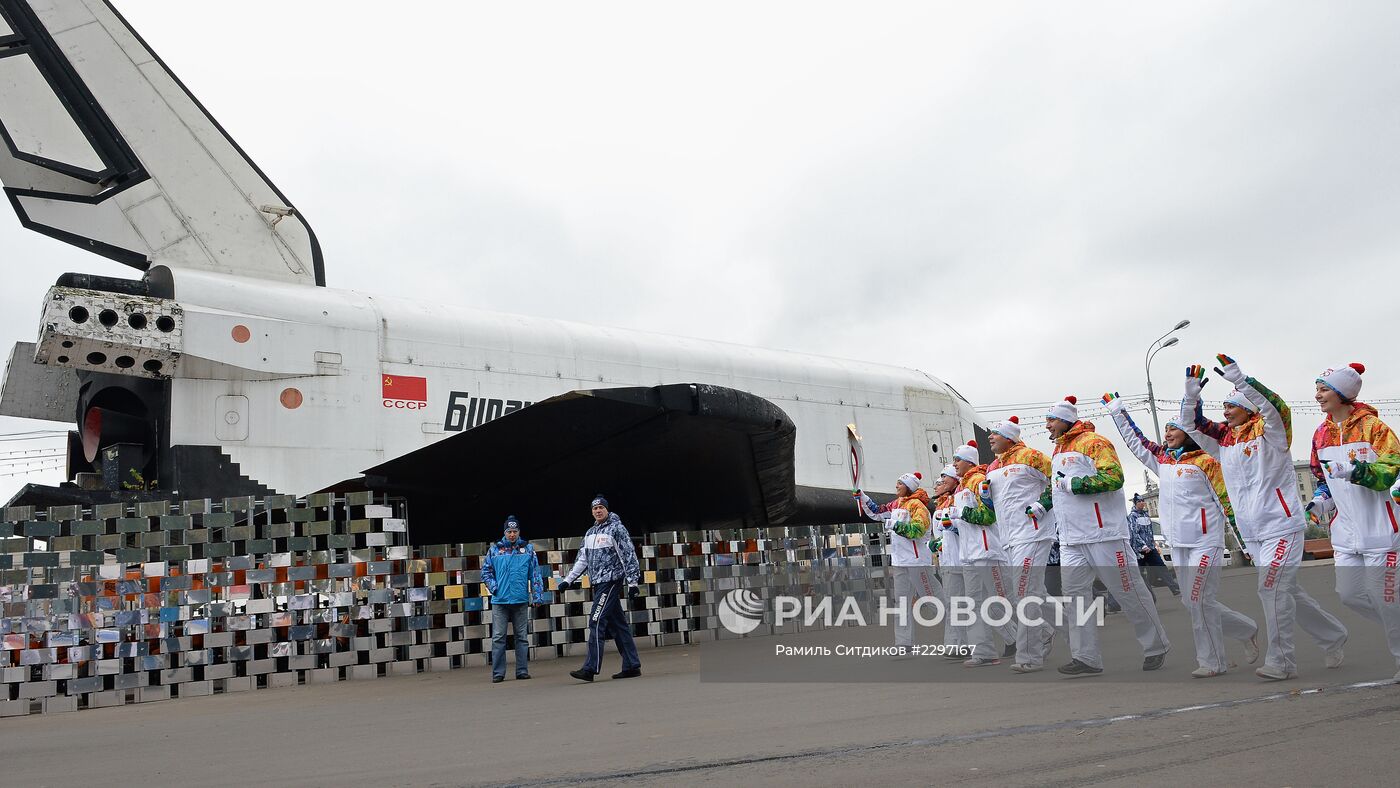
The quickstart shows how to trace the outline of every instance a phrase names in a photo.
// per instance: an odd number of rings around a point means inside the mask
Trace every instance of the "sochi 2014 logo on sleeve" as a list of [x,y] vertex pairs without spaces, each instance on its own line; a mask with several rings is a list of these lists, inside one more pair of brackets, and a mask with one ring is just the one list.
[[382,378],[382,389],[383,407],[393,409],[421,410],[427,407],[427,379],[423,377],[385,374]]

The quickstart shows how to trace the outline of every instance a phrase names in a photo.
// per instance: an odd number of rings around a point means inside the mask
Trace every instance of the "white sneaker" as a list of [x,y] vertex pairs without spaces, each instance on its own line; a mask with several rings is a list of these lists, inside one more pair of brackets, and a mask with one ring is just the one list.
[[973,668],[1000,665],[1000,659],[993,657],[973,657],[966,660],[962,663],[964,667]]
[[1025,674],[1043,671],[1044,669],[1043,665],[1028,664],[1022,663],[1016,663],[1011,666],[1011,670],[1016,673]]
[[1253,664],[1257,662],[1260,656],[1260,651],[1257,639],[1257,632],[1246,639],[1243,643],[1248,664]]
[[1270,680],[1277,681],[1292,679],[1297,677],[1297,673],[1286,672],[1279,668],[1267,664],[1256,669],[1255,673],[1258,677]]
[[1207,678],[1216,677],[1224,674],[1224,671],[1217,671],[1203,667],[1199,667],[1191,673],[1192,678]]
[[1330,650],[1325,653],[1325,667],[1329,669],[1335,669],[1341,667],[1344,662],[1345,657],[1343,647],[1339,646]]

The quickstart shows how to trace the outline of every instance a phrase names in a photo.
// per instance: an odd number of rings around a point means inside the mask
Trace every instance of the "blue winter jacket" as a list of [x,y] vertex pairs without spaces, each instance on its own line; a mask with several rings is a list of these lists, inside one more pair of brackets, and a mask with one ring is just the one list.
[[523,540],[509,541],[503,538],[489,548],[482,565],[482,581],[491,593],[493,604],[521,604],[532,600],[537,603],[544,603],[542,576],[533,545]]

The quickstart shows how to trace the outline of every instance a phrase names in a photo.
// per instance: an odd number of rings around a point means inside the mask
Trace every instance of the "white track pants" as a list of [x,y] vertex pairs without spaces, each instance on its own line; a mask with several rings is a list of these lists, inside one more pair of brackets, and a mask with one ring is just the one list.
[[1336,589],[1345,605],[1370,620],[1383,625],[1389,650],[1400,666],[1400,596],[1397,592],[1397,551],[1367,551],[1359,553],[1335,553]]
[[[903,614],[896,621],[895,645],[908,647],[914,644],[914,627],[913,606],[921,597],[941,598],[942,590],[930,564],[923,566],[891,566],[893,581],[893,594],[896,604]],[[925,615],[930,614],[926,606]]]
[[[1007,596],[1013,605],[1019,606],[1020,600],[1027,597],[1045,598],[1048,593],[1045,582],[1046,564],[1053,541],[1046,540],[1008,547],[1010,563],[1008,570],[1009,587]],[[1033,627],[1025,625],[1018,617],[1016,627],[1016,662],[1021,664],[1044,665],[1051,636],[1054,631],[1053,610],[1042,610],[1042,605],[1038,603],[1024,605],[1025,619],[1032,620],[1051,614],[1043,625]]]
[[[1111,591],[1131,624],[1145,656],[1152,656],[1166,653],[1170,647],[1168,636],[1157,615],[1154,601],[1143,580],[1128,539],[1077,545],[1063,545],[1061,551],[1062,584],[1067,598],[1084,600],[1080,603],[1086,610],[1093,598],[1093,582],[1096,576]],[[1098,627],[1092,620],[1079,625],[1076,603],[1072,601],[1065,614],[1069,617],[1070,648],[1072,657],[1096,668],[1103,668]]]
[[943,644],[947,646],[964,646],[969,644],[969,634],[967,625],[954,625],[947,614],[951,609],[951,600],[955,597],[966,597],[967,591],[963,566],[957,565],[940,567],[943,580],[943,600],[945,611]]
[[1247,548],[1258,569],[1258,591],[1265,615],[1268,640],[1265,664],[1293,674],[1297,669],[1293,638],[1295,622],[1325,650],[1341,647],[1347,637],[1347,631],[1338,619],[1321,608],[1318,602],[1303,590],[1298,582],[1297,573],[1301,564],[1304,533],[1300,530],[1290,535],[1263,541],[1249,541]]
[[1173,547],[1173,557],[1181,593],[1181,600],[1190,613],[1198,667],[1224,673],[1228,666],[1225,638],[1246,641],[1258,632],[1256,621],[1220,603],[1217,597],[1222,567],[1223,547]]
[[[999,635],[1005,644],[1014,644],[1016,639],[1015,617],[998,626],[992,626],[985,621],[981,614],[983,603],[995,597],[1007,598],[1005,582],[1008,568],[1002,563],[989,560],[980,560],[967,563],[963,567],[968,597],[973,601],[977,614],[969,628],[970,644],[974,647],[973,656],[980,658],[998,658],[1001,652],[996,646],[993,638],[994,634]],[[993,615],[997,614],[998,606],[993,605]]]

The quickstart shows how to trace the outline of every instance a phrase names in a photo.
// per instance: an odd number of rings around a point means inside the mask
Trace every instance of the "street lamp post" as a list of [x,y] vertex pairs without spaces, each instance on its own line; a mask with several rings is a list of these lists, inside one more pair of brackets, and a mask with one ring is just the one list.
[[1167,338],[1172,334],[1191,325],[1189,320],[1182,320],[1172,329],[1157,339],[1149,346],[1145,361],[1145,372],[1147,380],[1147,387],[1150,407],[1153,419],[1156,440],[1159,444],[1162,439],[1161,431],[1150,372],[1150,363],[1155,354],[1165,348],[1179,343],[1179,338],[1175,337]]

